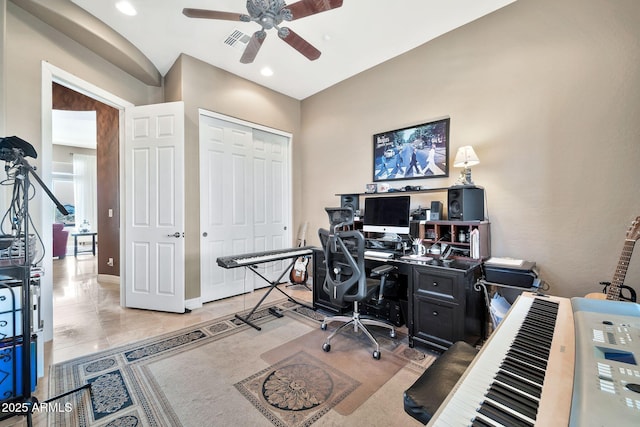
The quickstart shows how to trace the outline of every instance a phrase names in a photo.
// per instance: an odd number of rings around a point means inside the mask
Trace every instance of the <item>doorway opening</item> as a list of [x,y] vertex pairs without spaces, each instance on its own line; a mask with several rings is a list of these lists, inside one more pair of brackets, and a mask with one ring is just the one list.
[[[120,165],[121,151],[119,141],[123,140],[124,132],[122,126],[125,107],[133,105],[109,93],[100,88],[46,62],[42,62],[42,141],[52,141],[52,110],[58,106],[65,106],[57,109],[73,109],[82,111],[102,109],[109,112],[107,120],[98,113],[96,119],[98,142],[97,150],[103,148],[108,151],[106,168],[112,168],[110,185],[107,189],[112,198],[107,200],[114,206],[105,209],[106,214],[110,215],[116,225],[111,229],[102,223],[100,219],[96,219],[96,229],[106,230],[104,235],[109,234],[115,243],[111,242],[119,258],[122,242],[121,233],[119,228],[121,183]],[[49,342],[53,337],[53,274],[44,275],[41,285],[41,310],[44,323],[44,340]],[[43,142],[41,151],[42,165],[42,178],[48,187],[52,188],[53,184],[52,164],[54,159],[53,154],[53,144]],[[52,225],[55,221],[54,209],[42,209],[40,226],[42,230],[42,237],[45,242],[52,242]],[[121,266],[114,262],[114,267],[103,274],[105,279],[119,282]],[[43,262],[44,271],[53,271],[53,259],[49,250]],[[110,257],[105,248],[109,246],[109,239],[103,238],[99,240],[104,258]],[[100,128],[110,130],[104,135],[110,143],[100,144]],[[97,251],[95,260],[97,273],[102,276],[100,266],[101,254]],[[119,283],[120,301],[124,305],[122,283]],[[101,168],[102,156],[97,155],[97,168]],[[99,200],[104,198],[103,190],[98,188]],[[78,109],[77,104],[85,105]],[[88,108],[88,104],[93,104],[92,108]],[[71,94],[72,98],[65,98]],[[97,210],[101,209],[99,204]]]

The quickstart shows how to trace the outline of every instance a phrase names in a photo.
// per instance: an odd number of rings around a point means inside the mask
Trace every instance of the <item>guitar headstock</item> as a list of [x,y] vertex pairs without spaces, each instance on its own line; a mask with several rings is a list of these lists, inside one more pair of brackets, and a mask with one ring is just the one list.
[[627,233],[626,238],[628,240],[637,241],[640,237],[640,216],[639,216],[635,218],[635,219],[632,223]]

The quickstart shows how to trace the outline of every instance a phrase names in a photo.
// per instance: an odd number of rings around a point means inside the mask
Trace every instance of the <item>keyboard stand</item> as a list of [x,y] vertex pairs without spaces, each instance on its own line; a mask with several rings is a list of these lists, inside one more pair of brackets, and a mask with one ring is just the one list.
[[[250,318],[272,291],[275,289],[279,291],[286,296],[288,300],[294,303],[305,307],[314,310],[314,308],[298,301],[280,289],[278,285],[287,282],[281,282],[282,279],[294,265],[296,261],[295,257],[290,265],[282,273],[276,280],[272,281],[268,279],[258,271],[256,265],[249,265],[245,266],[270,285],[269,289],[252,309],[247,316],[243,317],[235,313],[235,317],[243,322],[259,331],[262,329],[260,327],[250,321]],[[278,318],[284,316],[276,309],[271,306],[268,310],[271,314]]]

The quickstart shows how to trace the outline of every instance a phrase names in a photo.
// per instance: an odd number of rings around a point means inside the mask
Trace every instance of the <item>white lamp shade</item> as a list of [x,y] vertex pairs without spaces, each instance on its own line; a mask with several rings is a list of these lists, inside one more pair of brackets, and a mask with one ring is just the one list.
[[454,160],[454,167],[468,167],[476,165],[480,163],[479,159],[476,154],[472,146],[463,146],[458,149],[456,156]]

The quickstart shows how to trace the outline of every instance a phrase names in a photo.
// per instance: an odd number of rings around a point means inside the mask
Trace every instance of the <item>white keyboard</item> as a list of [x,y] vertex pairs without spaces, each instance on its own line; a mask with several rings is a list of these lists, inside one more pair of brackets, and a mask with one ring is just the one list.
[[365,257],[371,257],[389,259],[393,257],[393,253],[384,251],[368,250],[367,249],[364,253]]

